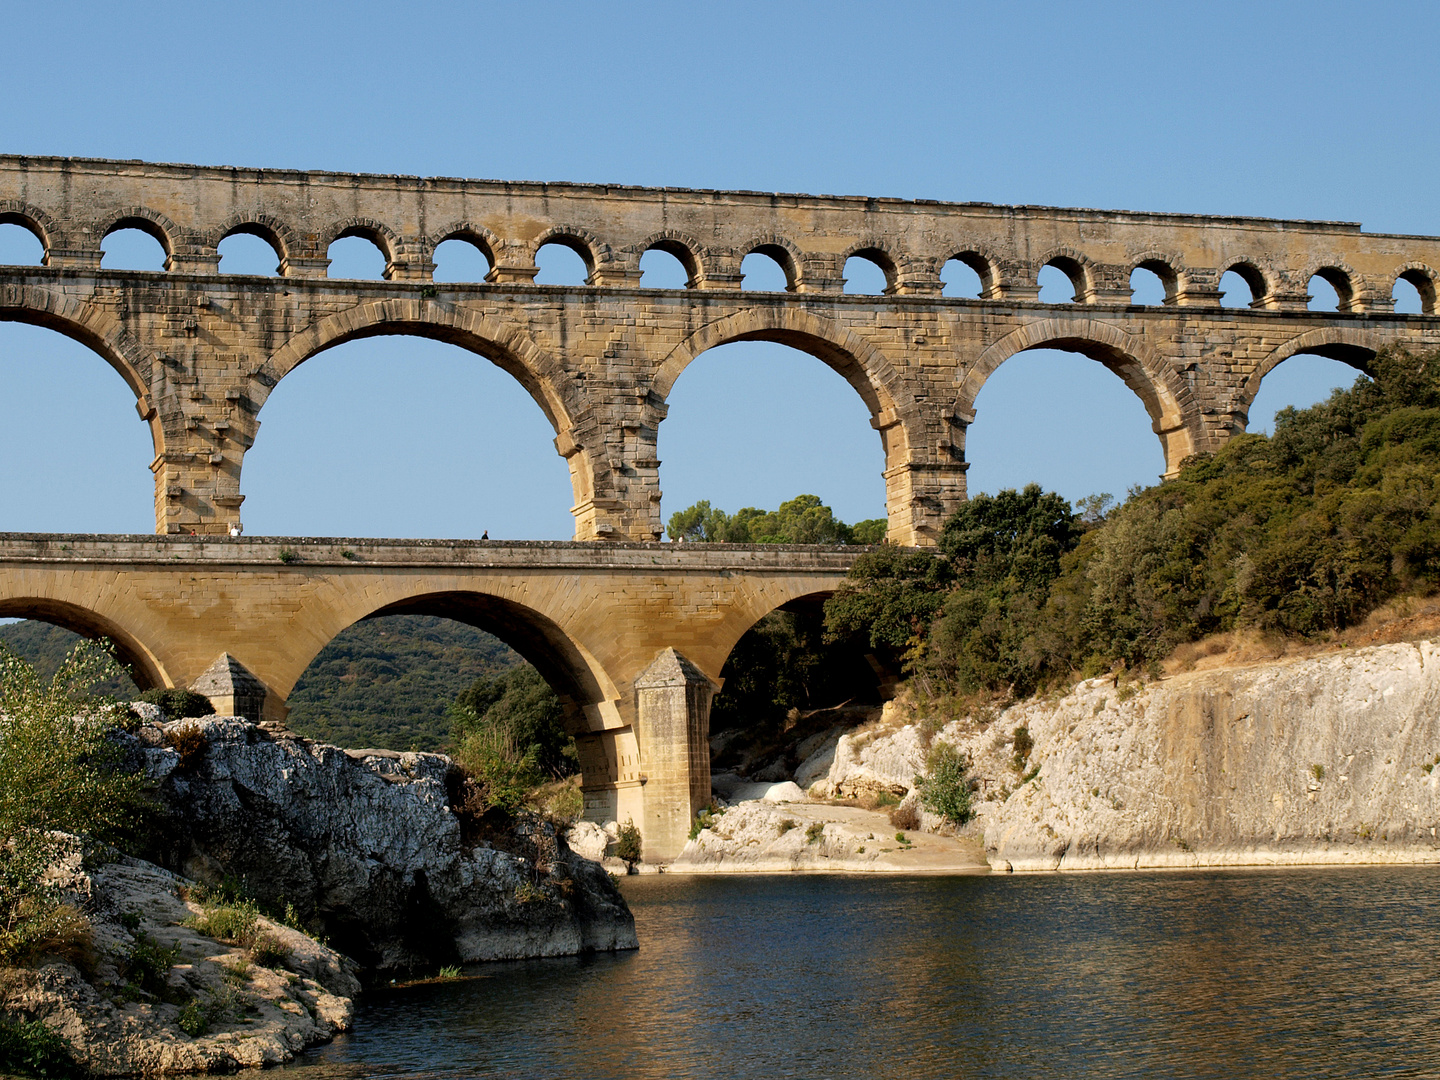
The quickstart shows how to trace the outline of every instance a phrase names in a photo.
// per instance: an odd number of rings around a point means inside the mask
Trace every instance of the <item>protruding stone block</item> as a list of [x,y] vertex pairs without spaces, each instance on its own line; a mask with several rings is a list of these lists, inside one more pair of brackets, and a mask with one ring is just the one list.
[[209,699],[219,715],[241,716],[255,722],[260,722],[265,706],[268,688],[230,653],[224,652],[189,686],[192,691],[203,695]]

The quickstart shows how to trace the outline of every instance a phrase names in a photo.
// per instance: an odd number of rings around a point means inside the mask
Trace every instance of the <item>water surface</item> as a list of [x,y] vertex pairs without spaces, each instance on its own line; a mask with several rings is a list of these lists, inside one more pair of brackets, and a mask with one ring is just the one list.
[[894,878],[870,876],[654,877],[625,880],[643,948],[621,955],[476,966],[474,980],[369,995],[360,1008],[354,1032],[296,1061],[304,1080],[361,1077],[787,1078],[1052,1077],[1082,1080],[1120,1078],[1440,1077],[1440,867],[1400,867]]

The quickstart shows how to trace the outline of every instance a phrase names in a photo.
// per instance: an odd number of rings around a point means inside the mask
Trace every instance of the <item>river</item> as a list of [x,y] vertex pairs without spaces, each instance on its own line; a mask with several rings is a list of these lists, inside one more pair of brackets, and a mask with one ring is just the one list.
[[1440,1070],[1440,867],[1364,868],[919,877],[841,876],[649,877],[624,880],[643,947],[625,955],[476,966],[467,980],[371,994],[359,1010],[355,1031],[296,1061],[297,1080],[370,1077],[645,1078],[814,1078],[824,1080],[927,1077],[1186,1078],[1436,1077]]

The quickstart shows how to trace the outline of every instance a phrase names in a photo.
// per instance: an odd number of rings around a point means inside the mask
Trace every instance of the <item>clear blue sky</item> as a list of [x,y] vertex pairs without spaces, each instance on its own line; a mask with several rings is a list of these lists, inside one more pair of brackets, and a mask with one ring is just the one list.
[[[832,4],[292,3],[10,4],[4,18],[0,152],[522,179],[596,181],[1358,220],[1371,230],[1440,234],[1435,74],[1440,8],[1409,4]],[[469,354],[428,342],[389,339],[345,345],[303,366],[271,396],[242,480],[249,533],[568,538],[569,481],[539,410],[501,371]],[[660,438],[665,515],[703,497],[732,510],[814,491],[849,521],[883,514],[880,445],[851,389],[817,360],[775,346],[735,345],[705,355],[678,381]],[[149,438],[120,379],[84,348],[38,329],[0,323],[0,529],[148,532],[153,526]],[[1162,462],[1144,410],[1119,380],[1092,362],[1064,354],[1025,354],[1007,363],[982,393],[969,444],[972,491],[1039,481],[1073,498],[1154,481]],[[1352,374],[1302,357],[1267,378],[1251,428],[1284,403],[1307,404]],[[414,389],[397,397],[381,373],[394,364],[414,365]]]

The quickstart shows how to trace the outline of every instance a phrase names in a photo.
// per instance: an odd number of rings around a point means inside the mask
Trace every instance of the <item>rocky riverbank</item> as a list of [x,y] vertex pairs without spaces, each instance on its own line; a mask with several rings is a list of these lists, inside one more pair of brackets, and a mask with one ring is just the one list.
[[[148,861],[122,857],[87,869],[77,848],[52,871],[74,913],[72,927],[35,968],[0,971],[0,1014],[10,1024],[37,1021],[67,1042],[77,1063],[97,1076],[221,1071],[278,1063],[348,1027],[362,979],[475,961],[566,955],[637,947],[633,917],[605,868],[572,852],[552,824],[537,816],[506,817],[478,811],[469,783],[443,755],[345,750],[227,716],[159,723],[150,705],[151,719],[127,739],[132,764],[155,780],[157,809]],[[283,923],[260,912],[284,913]]]
[[[878,719],[848,731],[832,730],[808,746],[785,791],[790,804],[766,810],[756,800],[777,785],[748,785],[735,776],[716,776],[717,798],[739,803],[691,842],[674,866],[676,870],[851,869],[861,841],[806,846],[780,827],[784,817],[799,819],[796,792],[803,781],[811,815],[840,817],[828,801],[901,801],[925,833],[957,832],[956,841],[982,847],[989,865],[1000,870],[1075,869],[1440,861],[1440,647],[1429,641],[1347,650],[1320,656],[1189,673],[1142,685],[1104,678],[1081,682],[1068,693],[1018,705],[988,717],[926,718],[892,702]],[[951,742],[970,758],[977,782],[975,820],[958,832],[919,807],[915,786],[934,741]]]
[[572,853],[553,825],[535,816],[513,821],[471,813],[463,779],[443,754],[341,749],[229,716],[143,726],[136,741],[145,768],[158,782],[162,815],[154,860],[179,874],[205,881],[238,880],[261,902],[279,911],[291,906],[300,921],[372,972],[406,971],[453,963],[566,955],[637,948],[633,916],[604,868]]
[[67,1042],[76,1063],[98,1077],[193,1072],[229,1072],[241,1067],[277,1064],[351,1026],[354,996],[360,991],[355,965],[328,947],[291,928],[244,910],[223,920],[213,919],[215,908],[200,901],[192,884],[142,860],[124,858],[87,871],[77,851],[52,871],[70,903],[83,915],[86,929],[74,933],[39,968],[0,970],[0,1007],[9,1022],[38,1020]]

